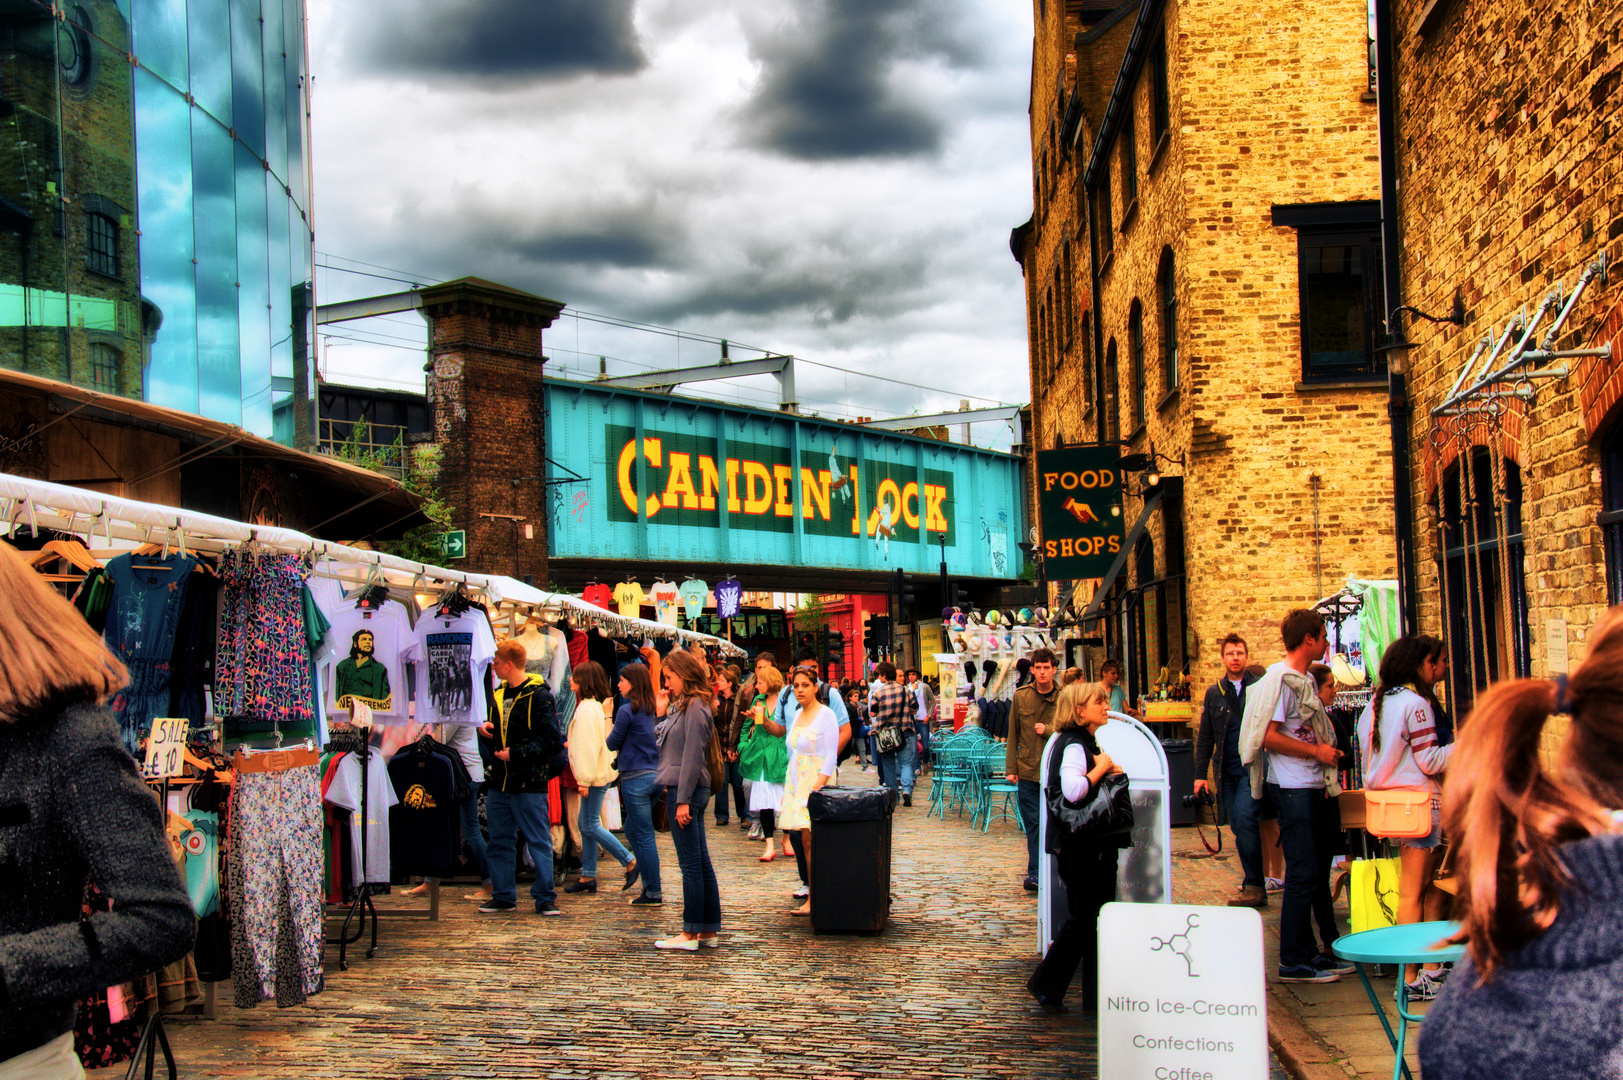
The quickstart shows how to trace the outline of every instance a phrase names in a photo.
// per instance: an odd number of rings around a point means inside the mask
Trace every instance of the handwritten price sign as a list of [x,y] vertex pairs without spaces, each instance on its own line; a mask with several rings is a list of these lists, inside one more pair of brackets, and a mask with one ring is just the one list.
[[160,779],[181,775],[183,771],[183,752],[189,724],[187,718],[155,718],[147,743],[142,772],[147,779]]

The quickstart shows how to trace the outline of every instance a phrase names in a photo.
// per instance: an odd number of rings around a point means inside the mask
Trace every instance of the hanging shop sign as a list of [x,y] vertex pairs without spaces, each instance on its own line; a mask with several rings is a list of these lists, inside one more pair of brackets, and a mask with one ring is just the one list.
[[1068,448],[1037,452],[1037,487],[1039,506],[1041,548],[1047,580],[1102,578],[1122,548],[1124,527],[1121,511],[1121,475],[1118,467],[1119,449],[1113,445]]
[[585,477],[585,483],[555,485],[549,533],[550,557],[850,568],[938,573],[943,556],[954,577],[1016,578],[1009,537],[1023,535],[1020,459],[1012,455],[786,414],[572,383],[549,382],[546,455],[556,478]]

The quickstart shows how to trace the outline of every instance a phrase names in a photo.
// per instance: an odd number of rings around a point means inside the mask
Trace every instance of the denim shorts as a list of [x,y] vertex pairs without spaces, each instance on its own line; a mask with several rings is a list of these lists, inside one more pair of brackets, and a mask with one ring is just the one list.
[[1425,837],[1397,838],[1398,844],[1403,847],[1424,850],[1436,849],[1442,841],[1441,805],[1440,795],[1433,795],[1431,801],[1431,811],[1432,827],[1430,832]]

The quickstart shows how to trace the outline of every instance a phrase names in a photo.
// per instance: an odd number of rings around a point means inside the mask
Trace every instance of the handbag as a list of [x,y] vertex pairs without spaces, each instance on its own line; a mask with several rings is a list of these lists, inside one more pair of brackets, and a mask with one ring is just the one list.
[[1432,831],[1431,794],[1428,790],[1408,788],[1379,789],[1367,788],[1365,792],[1366,814],[1365,830],[1380,838],[1415,838],[1428,836]]
[[1134,820],[1128,777],[1124,774],[1107,774],[1093,788],[1084,802],[1077,804],[1066,799],[1061,788],[1056,784],[1046,790],[1047,807],[1052,819],[1060,824],[1069,839],[1104,841],[1131,832]]
[[904,743],[904,736],[900,727],[896,725],[886,725],[880,729],[875,737],[875,742],[879,753],[889,753],[900,749]]
[[610,786],[605,793],[600,813],[600,822],[604,828],[614,832],[622,830],[623,824],[619,791],[616,786]]
[[650,803],[651,817],[652,824],[656,831],[664,833],[670,833],[671,829],[666,802],[666,792],[662,787],[651,799]]
[[1350,911],[1350,929],[1353,934],[1396,924],[1400,881],[1399,859],[1395,858],[1353,860],[1349,865],[1350,879],[1349,907]]

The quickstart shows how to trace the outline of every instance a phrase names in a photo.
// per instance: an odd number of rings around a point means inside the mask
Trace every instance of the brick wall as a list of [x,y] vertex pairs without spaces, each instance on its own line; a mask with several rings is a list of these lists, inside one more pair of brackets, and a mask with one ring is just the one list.
[[[1131,207],[1122,179],[1120,141],[1106,152],[1114,234],[1095,297],[1078,295],[1097,309],[1102,360],[1116,343],[1118,428],[1129,449],[1185,458],[1184,523],[1193,680],[1215,679],[1219,666],[1215,642],[1232,629],[1248,636],[1259,659],[1272,659],[1279,650],[1277,625],[1284,612],[1334,590],[1347,576],[1394,577],[1389,442],[1384,384],[1354,387],[1303,385],[1297,231],[1272,225],[1273,205],[1377,200],[1379,189],[1375,108],[1368,96],[1366,0],[1271,0],[1237,14],[1231,5],[1175,0],[1163,6],[1171,120],[1166,139],[1156,140],[1149,64],[1137,75],[1132,91],[1138,191]],[[1051,386],[1034,378],[1033,397],[1039,433],[1062,429],[1069,438],[1100,438],[1099,418],[1078,415],[1079,358],[1068,354]],[[1073,68],[1109,82],[1083,91],[1087,158],[1120,64],[1092,56],[1084,42]],[[1159,270],[1170,253],[1177,304],[1177,387],[1165,376]],[[1130,318],[1136,302],[1143,325],[1146,421],[1138,426],[1132,416]],[[1040,30],[1032,95],[1034,118],[1058,54],[1044,51]],[[1158,514],[1150,523],[1157,573],[1167,572],[1166,530]],[[1027,265],[1028,286],[1042,274],[1040,245]],[[1131,497],[1123,508],[1130,523],[1141,504]],[[1320,534],[1313,534],[1316,472]]]
[[[441,449],[439,481],[445,499],[456,508],[454,527],[467,530],[467,569],[532,579],[539,587],[547,581],[546,512],[542,331],[555,319],[563,304],[474,279],[463,279],[423,290],[423,312],[430,321],[430,379],[436,441]],[[533,538],[524,537],[525,525],[532,526]]]
[[[1617,167],[1617,134],[1623,97],[1623,5],[1556,0],[1533,9],[1501,0],[1453,0],[1438,7],[1424,34],[1418,32],[1423,0],[1394,0],[1398,45],[1403,300],[1433,313],[1447,311],[1457,291],[1468,311],[1465,329],[1410,323],[1415,416],[1416,498],[1425,500],[1417,542],[1422,582],[1421,625],[1434,633],[1443,624],[1436,568],[1437,514],[1430,497],[1444,462],[1431,444],[1429,411],[1442,400],[1478,340],[1502,329],[1515,312],[1532,309],[1558,283],[1570,291],[1582,268],[1603,251],[1615,262],[1623,253],[1623,180]],[[1601,505],[1599,458],[1592,442],[1618,420],[1613,404],[1622,379],[1615,349],[1611,357],[1567,362],[1574,374],[1564,380],[1539,380],[1536,397],[1504,433],[1507,450],[1524,468],[1525,585],[1529,603],[1531,672],[1548,673],[1545,619],[1567,620],[1571,665],[1581,660],[1585,635],[1606,602],[1602,545],[1595,519]],[[1592,285],[1567,322],[1557,347],[1591,347],[1620,339],[1622,292],[1614,272],[1610,286]]]

